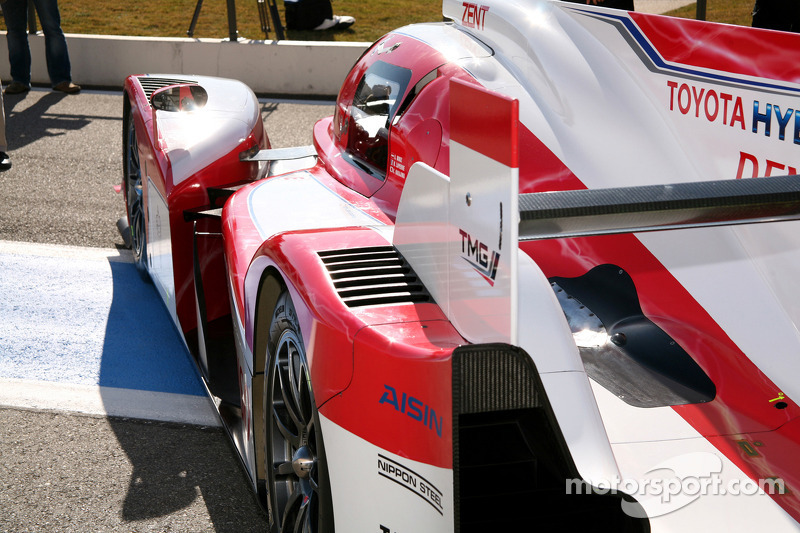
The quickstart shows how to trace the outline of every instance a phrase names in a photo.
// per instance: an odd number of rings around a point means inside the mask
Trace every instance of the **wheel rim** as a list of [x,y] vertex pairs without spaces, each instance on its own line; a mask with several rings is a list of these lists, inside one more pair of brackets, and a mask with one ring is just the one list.
[[273,519],[282,532],[304,533],[317,531],[319,496],[319,487],[317,457],[317,437],[309,375],[300,342],[294,331],[284,331],[277,345],[271,387],[272,412],[270,437],[272,468],[270,495]]
[[133,120],[129,120],[127,143],[126,179],[125,179],[128,216],[131,234],[131,246],[137,261],[141,261],[145,239],[144,210],[142,192],[142,179],[136,133]]

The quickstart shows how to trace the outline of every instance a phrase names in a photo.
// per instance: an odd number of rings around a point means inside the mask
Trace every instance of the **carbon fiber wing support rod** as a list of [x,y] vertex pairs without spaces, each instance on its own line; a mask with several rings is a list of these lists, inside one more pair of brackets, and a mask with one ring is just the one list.
[[519,241],[653,231],[728,225],[760,223],[800,219],[800,176],[781,176],[777,177],[681,183],[673,184],[519,194]]

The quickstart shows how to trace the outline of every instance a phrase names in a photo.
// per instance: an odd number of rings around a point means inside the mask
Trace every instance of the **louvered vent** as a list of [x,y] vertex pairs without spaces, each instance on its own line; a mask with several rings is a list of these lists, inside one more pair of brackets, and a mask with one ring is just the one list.
[[318,252],[320,257],[327,268],[338,294],[349,307],[356,307],[391,304],[432,302],[431,297],[410,266],[394,248],[390,246]]
[[196,81],[192,80],[172,78],[166,78],[146,76],[139,76],[137,78],[145,93],[148,99],[149,100],[153,93],[160,88],[178,84],[197,83]]

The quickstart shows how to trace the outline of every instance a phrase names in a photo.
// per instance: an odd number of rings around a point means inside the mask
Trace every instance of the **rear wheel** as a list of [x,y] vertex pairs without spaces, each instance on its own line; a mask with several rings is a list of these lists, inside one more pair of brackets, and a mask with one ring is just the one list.
[[133,117],[130,112],[130,106],[126,102],[123,160],[123,166],[124,176],[123,183],[130,234],[130,241],[135,263],[140,272],[144,274],[146,270],[145,266],[146,256],[146,233],[142,178],[137,138]]
[[319,533],[333,531],[331,497],[318,414],[314,401],[309,372],[301,335],[294,308],[288,293],[284,291],[277,303],[270,327],[268,374],[264,409],[269,511],[272,533]]

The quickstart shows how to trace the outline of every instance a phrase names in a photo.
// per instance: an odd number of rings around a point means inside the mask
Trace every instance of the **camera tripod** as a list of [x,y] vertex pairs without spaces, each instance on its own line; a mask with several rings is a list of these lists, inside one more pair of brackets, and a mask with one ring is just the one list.
[[[276,0],[257,0],[257,4],[261,27],[267,40],[270,29],[270,18],[275,29],[276,40],[281,40],[285,39],[284,30],[277,7]],[[238,35],[235,6],[235,0],[226,0],[228,20],[229,40],[235,43],[238,39]],[[197,0],[197,2],[187,34],[190,38],[193,36],[202,6],[203,0]]]

